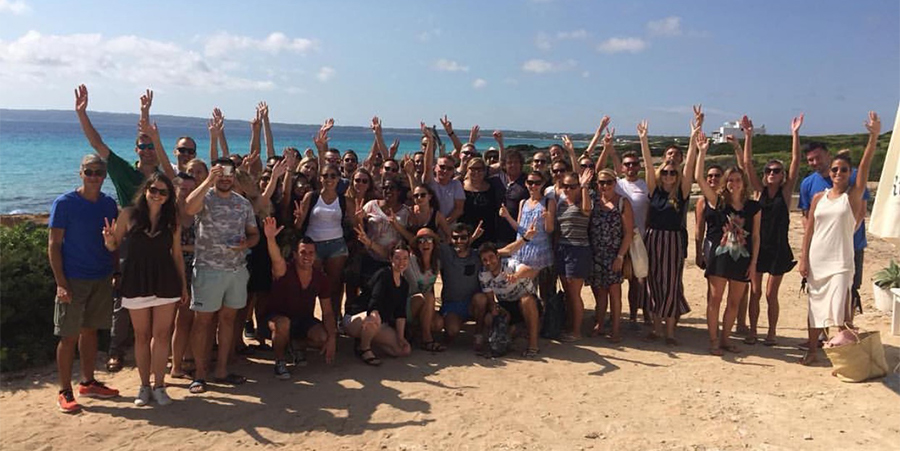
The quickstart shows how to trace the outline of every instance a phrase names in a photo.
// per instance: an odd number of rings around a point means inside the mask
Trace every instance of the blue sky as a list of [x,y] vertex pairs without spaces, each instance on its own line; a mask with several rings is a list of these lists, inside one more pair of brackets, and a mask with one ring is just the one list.
[[254,2],[176,1],[145,2],[0,0],[0,106],[7,108],[72,108],[74,86],[86,82],[91,92],[91,111],[137,112],[139,96],[147,86],[155,90],[154,113],[206,117],[214,106],[220,106],[228,118],[249,118],[257,101],[268,100],[273,122],[316,123],[333,115],[339,125],[365,125],[374,113],[382,117],[386,127],[415,127],[422,118],[432,124],[446,112],[459,130],[478,123],[485,129],[591,132],[605,113],[622,133],[634,133],[635,122],[647,117],[652,134],[686,134],[691,103],[705,104],[709,130],[744,113],[773,133],[787,133],[791,116],[806,112],[804,134],[860,133],[867,110],[874,109],[884,116],[885,130],[892,126],[900,98],[900,2],[890,0],[820,1],[644,1],[624,2],[575,0]]

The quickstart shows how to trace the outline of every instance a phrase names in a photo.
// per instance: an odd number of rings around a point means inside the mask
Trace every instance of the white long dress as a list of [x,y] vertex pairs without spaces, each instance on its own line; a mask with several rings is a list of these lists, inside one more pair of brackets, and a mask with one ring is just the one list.
[[833,199],[828,199],[829,189],[824,192],[815,209],[814,216],[814,228],[809,251],[809,275],[807,279],[809,296],[809,324],[815,328],[822,328],[843,325],[847,314],[854,271],[854,258],[853,239],[856,223],[848,195],[844,193]]

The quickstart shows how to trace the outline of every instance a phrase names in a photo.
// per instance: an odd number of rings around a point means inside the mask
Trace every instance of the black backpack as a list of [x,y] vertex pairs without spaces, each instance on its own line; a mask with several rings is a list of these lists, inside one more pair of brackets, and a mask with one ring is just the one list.
[[507,313],[501,309],[500,313],[493,318],[491,330],[488,339],[490,353],[491,357],[500,357],[504,355],[508,352],[510,341],[509,328],[508,324],[509,318]]
[[541,326],[540,337],[547,339],[557,339],[562,332],[566,321],[565,293],[561,291],[557,291],[554,295],[545,300],[545,307]]
[[[301,236],[305,236],[313,209],[317,203],[319,199],[320,195],[320,191],[312,191],[310,200],[309,209],[305,217],[302,225],[300,230]],[[344,195],[338,194],[337,198],[338,198],[340,210],[342,215],[342,218],[345,217],[346,207],[346,199]]]

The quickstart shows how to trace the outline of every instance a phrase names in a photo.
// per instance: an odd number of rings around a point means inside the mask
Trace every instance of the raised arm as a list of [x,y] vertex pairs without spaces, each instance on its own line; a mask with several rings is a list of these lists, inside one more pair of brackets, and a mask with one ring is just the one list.
[[[697,125],[693,127],[688,148],[686,159],[683,170],[681,193],[682,197],[687,198],[690,194],[692,186],[694,182],[695,174],[695,166],[703,166],[703,164],[697,164],[697,147],[698,141],[697,137],[702,134],[702,140],[708,148],[709,143],[705,135],[702,131],[702,125]],[[699,113],[700,119],[694,124],[702,124],[702,113]],[[699,161],[704,161],[705,157]]]
[[377,146],[377,150],[381,153],[382,157],[385,159],[389,158],[389,151],[385,143],[383,136],[382,121],[378,116],[374,116],[370,127],[373,131],[375,138],[375,142]]
[[877,143],[881,128],[881,122],[879,116],[873,111],[868,112],[868,120],[864,124],[869,134],[868,142],[865,149],[857,170],[855,184],[850,191],[850,201],[854,211],[857,215],[857,222],[860,222],[859,218],[865,216],[865,206],[863,198],[867,183],[872,161],[877,147]]
[[140,98],[140,120],[150,122],[150,109],[152,105],[153,95],[153,90],[147,89],[145,93]]
[[267,153],[267,159],[275,156],[275,151],[274,142],[269,119],[269,111],[267,103],[263,101],[259,105],[259,111],[262,122]]
[[224,130],[225,122],[224,116],[222,112],[217,107],[213,112],[218,115],[218,132],[219,148],[220,148],[222,157],[227,157],[230,155],[226,137]]
[[505,161],[506,152],[504,142],[503,133],[499,130],[495,130],[492,135],[498,145],[499,160],[497,164],[492,165],[492,169],[498,172],[503,170],[503,165]]
[[273,166],[271,175],[268,183],[265,189],[261,195],[261,197],[270,201],[279,183],[282,183],[282,178],[287,170],[287,165],[283,159],[277,161]]
[[655,168],[653,164],[648,138],[648,122],[644,120],[637,125],[638,138],[639,137],[644,165],[645,180],[648,186],[648,192],[652,194],[655,190],[656,184]]
[[249,148],[249,152],[259,154],[261,151],[261,142],[260,137],[262,124],[262,120],[260,116],[260,112],[258,108],[254,117],[250,122],[250,128],[251,130]]
[[210,169],[208,177],[189,194],[186,200],[185,207],[185,214],[193,216],[199,213],[203,207],[205,197],[208,191],[215,186],[216,182],[223,172],[223,166],[217,165]]
[[270,216],[263,219],[263,231],[267,239],[267,250],[271,261],[272,275],[273,279],[277,279],[285,275],[287,271],[287,264],[283,257],[277,241],[277,236],[284,228],[284,226],[277,226],[276,219]]
[[426,139],[427,143],[424,153],[424,166],[423,183],[426,184],[430,183],[434,178],[435,154],[434,156],[435,139],[434,130],[427,127],[424,122],[420,122],[420,127],[423,135]]
[[705,134],[701,131],[691,138],[697,142],[688,147],[695,147],[699,149],[699,161],[695,166],[695,177],[702,193],[708,202],[712,205],[716,205],[717,199],[718,196],[709,184],[704,175],[705,164],[704,163],[709,146],[709,142]]
[[285,166],[285,172],[282,181],[282,195],[280,205],[280,209],[281,215],[279,219],[283,225],[290,223],[293,211],[291,206],[294,178],[296,171],[296,161],[295,152],[290,151],[285,152],[283,162]]
[[792,119],[791,123],[792,137],[792,155],[788,173],[785,182],[786,189],[784,191],[788,201],[789,200],[798,179],[801,159],[801,152],[799,138],[799,131],[802,126],[804,115],[801,113],[800,115]]
[[461,152],[462,147],[462,143],[456,135],[453,129],[451,121],[448,118],[446,114],[440,120],[440,121],[451,140],[453,144],[454,148],[454,154]]
[[210,157],[209,163],[211,164],[219,158],[219,150],[218,152],[219,141],[224,132],[224,118],[221,112],[218,108],[214,108],[211,118],[208,122],[208,127],[210,138],[209,159]]
[[142,119],[139,123],[138,126],[139,133],[149,136],[154,145],[154,149],[158,159],[158,167],[161,167],[164,173],[170,180],[174,180],[176,175],[166,152],[161,141],[157,125],[156,123],[150,123]]
[[88,91],[85,85],[81,84],[75,90],[75,110],[84,134],[92,148],[96,151],[99,156],[105,160],[109,158],[111,151],[107,145],[103,141],[100,135],[93,126],[86,112],[88,104]]
[[329,141],[328,133],[334,125],[334,118],[330,118],[325,120],[314,138],[314,143],[318,153],[319,165],[320,169],[324,167],[325,163],[324,155],[328,150],[328,139]]
[[607,131],[604,137],[602,145],[603,148],[595,166],[595,170],[598,172],[603,169],[606,165],[606,161],[611,154],[615,152],[614,147],[614,138],[615,128],[610,129],[612,130]]
[[761,192],[764,188],[764,185],[759,178],[754,167],[752,157],[752,148],[753,126],[752,122],[745,114],[741,121],[741,126],[744,132],[745,140],[744,139],[743,160],[744,164],[742,169],[747,173],[751,188],[757,192]]
[[596,130],[590,142],[584,152],[589,156],[591,156],[596,146],[603,136],[605,130],[610,120],[609,116],[605,116],[601,119],[601,123]]
[[562,138],[563,147],[566,151],[566,155],[568,156],[570,162],[570,166],[574,172],[577,164],[577,159],[573,143],[568,135],[563,135]]

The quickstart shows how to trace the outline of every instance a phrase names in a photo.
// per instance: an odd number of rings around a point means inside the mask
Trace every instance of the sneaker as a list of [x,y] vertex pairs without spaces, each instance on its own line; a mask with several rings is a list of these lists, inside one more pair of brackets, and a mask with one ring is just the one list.
[[249,339],[255,339],[256,337],[256,332],[252,321],[246,321],[244,325],[244,330],[243,334],[244,338]]
[[111,388],[100,382],[94,379],[93,380],[79,383],[79,394],[80,396],[104,399],[113,398],[119,396],[119,391]]
[[157,387],[152,389],[152,398],[161,406],[168,405],[172,403],[172,399],[167,394],[165,386]]
[[294,366],[304,367],[307,365],[307,361],[305,351],[306,350],[294,348],[292,343],[288,348],[288,352],[291,356],[291,359]]
[[58,407],[60,412],[67,413],[74,413],[79,411],[81,407],[75,400],[73,391],[70,389],[59,391],[57,402]]
[[274,372],[276,379],[285,380],[290,379],[291,375],[284,360],[279,360],[275,362]]
[[150,402],[152,394],[151,386],[144,386],[142,385],[139,390],[138,394],[134,401],[135,405],[140,407],[148,405]]

